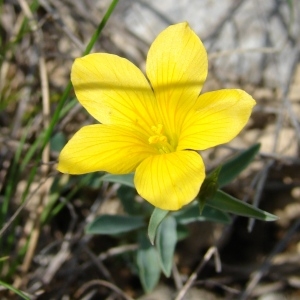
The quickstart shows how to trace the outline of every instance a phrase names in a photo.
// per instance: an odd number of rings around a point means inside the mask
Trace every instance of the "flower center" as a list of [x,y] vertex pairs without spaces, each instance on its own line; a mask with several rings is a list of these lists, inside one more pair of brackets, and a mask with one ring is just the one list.
[[161,124],[156,125],[158,126],[153,126],[151,127],[151,131],[154,132],[154,135],[150,136],[148,140],[149,144],[150,144],[156,147],[160,153],[169,153],[174,151],[173,147],[170,144],[166,135],[164,135],[163,130],[163,125]]

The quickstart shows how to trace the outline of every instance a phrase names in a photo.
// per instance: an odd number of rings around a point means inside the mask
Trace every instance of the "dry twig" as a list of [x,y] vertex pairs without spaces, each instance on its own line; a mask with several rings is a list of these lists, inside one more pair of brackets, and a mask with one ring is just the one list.
[[198,275],[207,263],[211,258],[213,255],[215,259],[216,272],[220,272],[221,270],[221,262],[219,256],[218,251],[216,247],[212,246],[207,251],[202,260],[195,270],[191,275],[176,297],[175,300],[182,300],[189,289],[195,281]]

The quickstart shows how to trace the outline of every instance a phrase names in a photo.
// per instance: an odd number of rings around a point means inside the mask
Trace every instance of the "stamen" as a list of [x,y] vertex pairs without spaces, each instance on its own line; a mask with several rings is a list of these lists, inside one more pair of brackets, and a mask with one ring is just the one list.
[[156,125],[158,126],[152,126],[151,129],[155,134],[156,132],[156,135],[161,135],[163,130],[163,125],[161,124]]
[[155,146],[160,153],[169,153],[174,151],[168,141],[168,140],[167,136],[164,135],[163,130],[163,125],[161,124],[156,125],[158,126],[152,126],[151,129],[155,134],[152,136],[150,136],[148,140],[149,144],[151,144]]
[[168,140],[166,136],[162,135],[160,136],[159,137],[159,142],[164,143],[164,142],[168,142]]
[[159,138],[161,138],[157,135],[153,136],[150,136],[148,140],[149,142],[149,144],[155,144],[159,142]]

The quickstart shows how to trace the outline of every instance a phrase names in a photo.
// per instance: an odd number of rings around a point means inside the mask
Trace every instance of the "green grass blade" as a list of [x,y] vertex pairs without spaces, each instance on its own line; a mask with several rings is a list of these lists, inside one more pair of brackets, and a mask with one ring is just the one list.
[[[69,96],[72,86],[70,80],[66,87],[55,111],[51,120],[48,128],[42,132],[38,138],[35,142],[30,148],[27,152],[22,162],[21,166],[21,170],[24,170],[28,165],[33,156],[36,155],[35,164],[30,173],[30,178],[34,178],[35,175],[39,166],[43,151],[46,146],[49,142],[54,129],[61,115],[61,112]],[[103,18],[92,37],[83,54],[84,55],[89,53],[101,34],[103,29],[111,15],[115,7],[119,0],[113,0]],[[28,193],[32,180],[28,182],[25,192],[23,194],[23,199],[27,197]]]
[[0,280],[0,285],[4,286],[5,287],[13,292],[22,298],[26,300],[30,300],[31,299],[24,294],[24,293],[10,285]]
[[[69,97],[70,92],[72,89],[72,85],[70,81],[69,81],[66,87],[55,111],[51,120],[48,128],[44,131],[41,134],[35,143],[33,144],[32,149],[30,149],[25,157],[23,166],[28,164],[28,163],[35,153],[37,149],[41,146],[41,151],[39,151],[37,162],[41,159],[43,149],[45,148],[49,141],[55,126],[57,123],[61,114],[61,112],[66,102]],[[92,37],[85,50],[83,53],[83,55],[89,54],[101,34],[114,9],[118,2],[118,0],[113,0],[110,5],[103,18]]]
[[[70,81],[69,82],[59,102],[58,106],[55,111],[49,126],[45,134],[45,138],[42,145],[43,150],[49,141],[54,128],[59,118],[62,109],[69,96],[69,94],[72,88],[72,85]],[[84,55],[89,54],[102,32],[102,31],[110,17],[114,9],[118,2],[118,0],[113,0],[110,5],[103,18],[92,37],[85,50],[83,54]]]
[[13,158],[11,167],[10,168],[8,178],[5,189],[5,195],[3,203],[1,206],[1,209],[0,224],[2,228],[3,224],[3,223],[7,215],[10,200],[11,200],[13,194],[16,189],[17,182],[21,172],[19,167],[20,165],[20,161],[22,152],[31,123],[27,126],[27,127],[23,135],[22,136],[17,149]]
[[83,54],[84,55],[89,54],[92,49],[95,43],[99,37],[102,31],[110,17],[116,6],[118,2],[118,0],[113,0],[110,5],[102,20],[92,37]]
[[[62,109],[69,96],[69,94],[72,88],[72,85],[70,81],[69,82],[63,94],[55,111],[49,126],[45,134],[45,138],[42,145],[43,150],[49,141],[54,128],[59,118]],[[103,18],[92,37],[85,50],[83,54],[84,55],[89,54],[102,32],[102,31],[110,17],[114,9],[118,2],[118,0],[113,0],[110,5]]]

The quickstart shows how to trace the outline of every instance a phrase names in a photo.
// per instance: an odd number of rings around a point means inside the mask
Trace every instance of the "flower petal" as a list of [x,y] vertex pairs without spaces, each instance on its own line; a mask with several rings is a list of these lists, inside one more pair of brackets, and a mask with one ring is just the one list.
[[82,174],[97,171],[106,171],[115,174],[124,174],[133,172],[138,164],[147,157],[155,153],[153,148],[149,146],[147,140],[137,132],[131,131],[118,126],[97,124],[83,127],[76,133],[66,145],[61,152],[59,158],[58,170],[64,173],[75,174]]
[[150,86],[147,80],[141,71],[133,64],[129,61],[116,55],[101,53],[93,53],[76,59],[72,67],[71,78],[78,100],[95,119],[104,124],[114,124],[126,126],[139,125],[144,128],[151,127],[158,122],[150,118],[156,115],[153,110],[154,96]]
[[200,92],[207,75],[208,64],[206,51],[202,43],[196,34],[192,31],[187,22],[170,26],[159,34],[151,46],[147,57],[146,72],[154,90],[163,120],[161,121],[168,127],[167,131],[171,132],[177,132],[185,116],[185,113],[189,110],[196,100]]
[[221,90],[210,92],[200,95],[194,108],[187,117],[183,126],[177,150],[189,149],[198,150],[203,150],[229,141],[235,137],[243,128],[249,119],[252,109],[255,104],[255,100],[248,94],[242,90],[232,89]]
[[151,156],[147,158],[137,167],[134,180],[136,188],[139,194],[153,205],[159,208],[167,210],[177,210],[192,201],[197,195],[205,176],[205,168],[201,156],[197,153],[193,151],[181,151],[171,153]]

